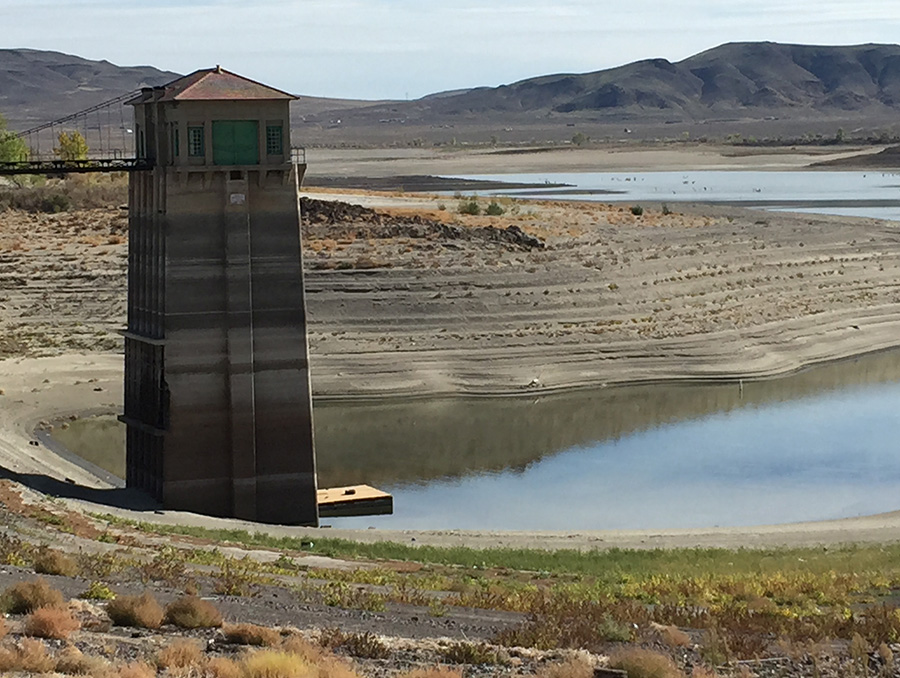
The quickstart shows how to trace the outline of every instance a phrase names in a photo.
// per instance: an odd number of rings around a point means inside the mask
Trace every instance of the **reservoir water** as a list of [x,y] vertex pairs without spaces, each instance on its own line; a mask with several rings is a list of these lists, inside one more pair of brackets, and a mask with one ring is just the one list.
[[[316,402],[314,413],[320,487],[366,482],[395,494],[395,516],[329,520],[333,526],[408,529],[460,529],[565,530],[734,526],[849,517],[900,509],[900,349],[814,368],[778,379],[728,384],[670,384],[606,388],[549,396],[496,399],[443,399],[397,402]],[[674,172],[495,175],[466,178],[566,184],[571,187],[489,192],[508,196],[637,203],[705,202],[900,220],[900,175],[880,172]],[[67,448],[115,474],[123,472],[124,432],[113,416],[79,420],[53,434]]]
[[503,195],[513,197],[639,203],[663,203],[696,202],[730,204],[771,209],[900,220],[900,174],[891,172],[803,171],[667,171],[620,173],[605,172],[508,174],[465,176],[470,179],[524,183],[566,185],[566,187],[487,191],[484,195]]
[[[848,517],[897,509],[900,485],[900,350],[822,366],[778,379],[744,383],[647,385],[597,389],[543,397],[488,399],[454,399],[377,403],[320,403],[314,408],[320,487],[365,482],[395,494],[394,516],[330,520],[333,526],[436,529],[590,529],[731,526]],[[108,470],[121,473],[125,434],[112,416],[79,420],[53,433],[69,449]]]

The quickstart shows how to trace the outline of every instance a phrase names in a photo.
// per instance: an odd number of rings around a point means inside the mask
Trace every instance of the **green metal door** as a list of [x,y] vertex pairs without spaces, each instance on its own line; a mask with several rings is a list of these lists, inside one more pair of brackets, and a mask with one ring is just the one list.
[[257,121],[236,120],[238,121],[224,120],[220,121],[213,121],[212,126],[213,160],[215,165],[255,165],[259,163],[259,133]]

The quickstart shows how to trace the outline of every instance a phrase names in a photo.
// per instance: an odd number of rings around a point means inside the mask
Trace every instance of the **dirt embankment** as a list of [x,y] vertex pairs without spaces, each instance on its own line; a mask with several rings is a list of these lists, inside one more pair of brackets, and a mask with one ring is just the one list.
[[[304,245],[314,392],[323,396],[371,396],[452,393],[510,394],[639,380],[768,376],[807,364],[897,345],[900,303],[895,226],[877,220],[765,213],[735,208],[685,208],[677,213],[648,206],[637,216],[624,206],[502,200],[503,216],[460,215],[456,199],[369,195],[361,198],[390,206],[372,209],[305,199]],[[47,215],[5,212],[0,219],[0,357],[120,350],[116,330],[125,325],[125,219],[118,209]]]

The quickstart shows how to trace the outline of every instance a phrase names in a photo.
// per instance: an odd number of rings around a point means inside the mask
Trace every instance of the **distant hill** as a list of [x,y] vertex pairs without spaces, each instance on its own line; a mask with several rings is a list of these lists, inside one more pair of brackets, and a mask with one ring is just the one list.
[[144,86],[155,86],[175,79],[179,74],[159,70],[150,66],[122,67],[106,61],[94,61],[57,52],[26,49],[1,49],[0,54],[0,111],[8,120],[12,128],[21,129],[30,125],[64,116]]
[[[725,44],[675,63],[662,59],[650,59],[591,73],[545,75],[498,87],[480,87],[435,93],[413,101],[369,101],[301,96],[291,111],[299,143],[315,145],[417,145],[463,141],[513,143],[568,142],[575,128],[595,138],[617,138],[625,134],[643,138],[724,137],[732,133],[789,138],[815,133],[833,136],[840,126],[859,137],[889,132],[892,138],[900,133],[900,45],[814,46],[762,42]],[[15,130],[69,114],[137,88],[165,83],[178,75],[148,66],[126,67],[53,52],[24,49],[0,50],[0,109]]]
[[[57,52],[27,49],[0,49],[0,111],[7,119],[12,129],[23,129],[32,125],[62,117],[142,87],[161,85],[179,77],[178,73],[163,71],[150,66],[124,67],[105,61],[95,61]],[[318,115],[326,111],[328,116],[361,106],[384,105],[387,101],[369,101],[301,96],[294,108],[302,114]]]
[[574,119],[589,117],[593,119],[691,121],[729,117],[743,118],[840,116],[849,113],[867,114],[900,111],[900,45],[867,45],[840,47],[793,45],[766,43],[728,43],[675,63],[662,59],[643,60],[620,67],[583,74],[559,74],[531,78],[508,85],[426,97],[413,102],[357,109],[350,119],[397,117],[402,114],[408,122],[431,122],[478,117],[527,118],[562,116]]

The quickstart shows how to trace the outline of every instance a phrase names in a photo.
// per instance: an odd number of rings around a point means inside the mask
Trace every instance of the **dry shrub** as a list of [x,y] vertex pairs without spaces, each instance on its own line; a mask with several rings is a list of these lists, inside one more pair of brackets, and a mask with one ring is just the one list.
[[348,633],[336,628],[329,628],[321,631],[319,640],[322,646],[331,649],[341,648],[349,654],[355,657],[371,659],[387,659],[390,655],[390,651],[387,645],[377,636],[369,632],[359,633]]
[[421,669],[421,668],[399,674],[394,678],[462,678],[462,673],[458,670],[445,667],[432,667],[434,668]]
[[204,654],[197,642],[189,639],[179,638],[170,644],[158,653],[157,658],[157,663],[162,669],[179,668],[184,668],[200,664],[204,658]]
[[594,667],[587,659],[581,656],[577,656],[570,658],[563,662],[549,665],[540,670],[537,674],[538,678],[593,678],[594,672]]
[[[329,656],[330,654],[308,641],[299,634],[292,634],[282,642],[281,649],[289,653],[299,656],[311,664],[318,664],[325,656]],[[324,647],[334,648],[332,646],[323,644]]]
[[74,559],[61,551],[56,550],[45,547],[41,547],[37,552],[34,559],[33,565],[35,572],[39,574],[58,575],[72,577],[78,574],[78,564]]
[[118,669],[118,678],[155,678],[157,674],[156,669],[148,664],[139,661],[126,664]]
[[492,647],[486,643],[476,643],[463,641],[454,643],[439,651],[442,659],[449,663],[458,664],[496,665],[504,663],[504,658]]
[[56,657],[54,672],[72,675],[78,675],[99,676],[107,673],[109,667],[107,662],[102,657],[88,656],[84,655],[79,649],[72,645],[69,645],[59,652]]
[[54,661],[47,652],[45,645],[40,640],[26,638],[13,648],[0,648],[0,670],[4,675],[9,672],[21,671],[35,673],[46,673],[52,671],[54,666]]
[[306,660],[298,655],[283,651],[270,649],[255,652],[246,656],[243,661],[243,675],[247,678],[304,678],[313,673],[312,668]]
[[61,592],[53,588],[41,577],[32,580],[17,583],[6,589],[4,596],[8,602],[8,612],[15,614],[27,614],[40,607],[64,607],[64,599]]
[[9,627],[4,618],[0,615],[0,641],[6,636],[9,631]]
[[683,675],[669,656],[643,648],[630,647],[622,649],[612,653],[609,658],[609,667],[617,669],[625,670],[629,678],[683,678]]
[[149,561],[141,563],[137,567],[139,577],[144,585],[154,581],[162,582],[173,588],[180,588],[192,582],[192,579],[188,572],[184,553],[178,549],[168,547],[164,547]]
[[161,625],[164,617],[164,610],[148,591],[138,596],[122,596],[110,602],[107,607],[107,612],[113,623],[120,626],[129,626],[156,629]]
[[35,610],[24,620],[24,634],[31,636],[64,640],[68,638],[72,633],[80,628],[80,623],[72,615],[68,609],[56,607],[42,607]]
[[660,640],[666,645],[671,648],[682,647],[687,647],[691,645],[691,639],[689,635],[677,627],[671,626],[663,626],[658,629]]
[[693,667],[691,674],[691,678],[718,678],[718,674],[715,670],[705,666],[701,665],[697,665]]
[[280,640],[280,634],[273,629],[249,623],[241,624],[226,624],[223,628],[223,633],[226,641],[235,644],[261,646],[271,647],[278,644]]
[[359,674],[348,664],[344,661],[336,657],[325,658],[317,667],[319,678],[360,678]]
[[282,651],[300,658],[307,665],[317,667],[319,678],[358,678],[358,674],[343,660],[322,648],[311,643],[297,633],[285,639],[280,647]]
[[14,648],[0,646],[0,675],[5,675],[6,673],[17,669],[16,656],[16,652]]
[[232,659],[221,657],[216,657],[209,660],[204,673],[204,678],[242,678],[242,671],[240,665]]
[[222,615],[213,604],[196,596],[184,596],[168,604],[165,611],[165,621],[181,628],[191,629],[202,628],[212,628],[222,626],[223,620]]

